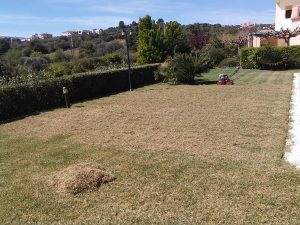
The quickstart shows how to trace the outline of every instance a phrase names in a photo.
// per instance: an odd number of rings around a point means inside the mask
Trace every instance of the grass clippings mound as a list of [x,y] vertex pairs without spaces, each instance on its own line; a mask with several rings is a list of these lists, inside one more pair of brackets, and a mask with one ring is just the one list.
[[108,172],[100,166],[96,164],[90,163],[82,163],[80,164],[72,165],[61,171],[54,173],[50,178],[50,184],[56,188],[57,192],[65,194],[69,194],[76,195],[84,192],[93,191],[100,187],[101,185],[106,183],[111,182],[117,178]]

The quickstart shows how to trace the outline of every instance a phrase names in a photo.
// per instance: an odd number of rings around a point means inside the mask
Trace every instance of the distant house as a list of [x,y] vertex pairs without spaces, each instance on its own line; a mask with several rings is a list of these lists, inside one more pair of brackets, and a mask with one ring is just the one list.
[[64,32],[63,31],[62,36],[68,36],[77,35],[80,33],[78,31],[70,30]]
[[94,34],[101,34],[103,30],[101,29],[93,29],[92,32]]
[[44,39],[49,39],[53,38],[53,35],[48,33],[44,33],[40,34],[41,38]]
[[[288,29],[292,31],[296,29],[298,27],[300,27],[300,0],[275,0],[276,6],[275,30],[275,31],[279,31],[281,28],[286,29]],[[269,32],[271,30],[266,29],[258,32],[254,34],[253,39],[253,47],[260,47],[265,45],[286,46],[286,44],[284,40],[283,39],[279,39],[272,37],[267,38],[263,37],[263,36],[265,32]],[[290,46],[296,45],[300,45],[300,36],[289,39],[291,40],[290,41]]]
[[31,41],[39,39],[39,35],[36,33],[37,34],[32,35],[30,39],[30,41]]
[[82,30],[77,32],[79,33],[77,34],[82,35],[89,35],[93,33],[92,31],[88,30]]
[[62,33],[62,36],[69,36],[82,35],[86,35],[99,34],[104,30],[100,29],[94,29],[92,30],[81,30],[77,31],[73,30],[69,30]]

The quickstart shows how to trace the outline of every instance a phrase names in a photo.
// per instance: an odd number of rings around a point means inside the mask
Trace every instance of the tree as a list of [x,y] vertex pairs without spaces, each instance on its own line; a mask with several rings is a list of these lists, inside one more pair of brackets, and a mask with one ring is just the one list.
[[138,46],[138,63],[141,64],[161,62],[165,60],[168,54],[168,48],[165,37],[164,37],[162,29],[159,28],[151,18],[149,15],[148,15],[143,18],[140,18],[139,23]]
[[191,47],[196,50],[201,49],[208,44],[209,40],[209,37],[203,33],[202,32],[196,33],[197,34],[192,34],[191,41]]
[[67,60],[67,59],[66,55],[65,55],[63,50],[61,49],[57,49],[51,58],[51,61],[54,62],[62,62]]
[[156,24],[162,29],[166,28],[165,27],[165,23],[163,19],[161,18],[157,20]]
[[10,45],[8,40],[6,39],[0,39],[0,56],[4,54],[10,49]]
[[159,19],[156,23],[152,20],[150,16],[146,16],[140,19],[139,23],[138,46],[138,62],[139,64],[160,62],[164,61],[168,56],[173,56],[177,52],[182,52],[180,53],[188,52],[190,49],[188,45],[186,36],[181,25],[178,22],[174,21],[165,24],[163,19]]
[[241,49],[241,48],[247,46],[248,43],[248,39],[253,33],[256,29],[256,24],[250,23],[251,22],[243,24],[242,24],[240,28],[236,39],[229,40],[228,44],[234,45],[238,47],[238,54],[240,57]]
[[50,60],[49,58],[45,56],[40,56],[42,57],[23,57],[19,60],[19,64],[22,65],[29,67],[34,71],[41,71],[46,68],[47,65],[50,64]]
[[120,29],[124,29],[126,27],[124,21],[119,21],[119,27]]
[[187,39],[182,27],[179,23],[175,21],[170,21],[172,22],[166,23],[164,30],[165,29],[164,33],[168,46],[168,55],[173,56],[176,52],[180,52],[182,53],[186,52],[187,49],[189,49],[188,46]]
[[6,60],[10,67],[11,66],[15,65],[17,64],[19,59],[22,57],[22,50],[18,49],[9,49],[9,51],[2,57]]
[[47,48],[46,47],[40,40],[36,39],[31,41],[30,40],[29,46],[31,49],[32,50],[36,52],[40,52],[44,54],[47,54],[48,52]]
[[91,41],[87,42],[86,42],[82,48],[80,50],[80,55],[84,57],[86,57],[90,56],[96,52],[96,49],[93,43],[94,42],[89,42]]
[[276,31],[273,29],[265,34],[264,37],[272,37],[280,39],[284,39],[285,42],[287,46],[290,46],[290,39],[294,37],[296,37],[300,35],[300,29],[298,26],[295,30],[285,29],[281,28],[280,31]]

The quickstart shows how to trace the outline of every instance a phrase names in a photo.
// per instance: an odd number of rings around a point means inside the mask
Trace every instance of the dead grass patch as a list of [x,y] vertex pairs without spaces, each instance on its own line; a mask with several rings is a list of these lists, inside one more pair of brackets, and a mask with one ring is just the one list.
[[111,182],[117,178],[109,173],[103,168],[97,164],[89,163],[82,163],[80,164],[72,165],[58,172],[52,174],[49,179],[49,184],[53,186],[59,193],[76,195],[85,192],[90,191],[94,191],[102,185],[106,183]]
[[[90,145],[128,150],[175,151],[179,151],[189,154],[194,154],[206,158],[225,158],[239,160],[255,159],[259,161],[263,160],[267,157],[272,157],[269,153],[274,146],[280,145],[287,129],[281,125],[287,123],[286,112],[289,106],[291,87],[287,85],[259,84],[261,85],[238,85],[230,87],[204,86],[174,86],[158,85],[136,90],[132,93],[125,93],[84,103],[84,108],[73,108],[69,110],[62,109],[51,112],[47,112],[12,123],[3,125],[1,130],[28,137],[50,138],[57,135],[68,135],[70,140]],[[258,150],[262,154],[256,154]]]
[[[0,203],[0,224],[130,224],[300,224],[300,173],[282,159],[288,127],[293,72],[249,71],[243,70],[233,78],[238,85],[231,87],[201,86],[177,86],[155,85],[133,91],[82,103],[85,108],[59,109],[0,126]],[[75,165],[81,162],[96,162],[114,172],[119,180],[111,185],[103,185],[100,190],[76,196],[61,196],[54,192],[52,188],[39,181],[41,177],[48,177],[52,171],[59,171],[67,165]]]

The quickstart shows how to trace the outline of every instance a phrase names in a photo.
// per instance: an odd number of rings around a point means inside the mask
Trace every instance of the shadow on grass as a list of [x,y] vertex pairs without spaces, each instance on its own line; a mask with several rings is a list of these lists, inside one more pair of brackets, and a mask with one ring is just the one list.
[[215,85],[217,84],[217,80],[207,80],[199,78],[196,78],[194,84],[195,85]]
[[[49,106],[41,107],[37,109],[34,109],[22,112],[15,113],[12,115],[10,115],[2,118],[0,114],[0,125],[9,123],[24,119],[31,116],[36,116],[44,112],[49,112],[54,111],[54,110],[59,108],[63,108],[68,109],[64,106],[65,104],[64,100],[62,95],[61,98],[60,104],[49,104]],[[82,108],[86,107],[82,104],[88,101],[107,97],[130,91],[129,90],[129,86],[128,88],[124,88],[117,90],[110,90],[106,93],[98,94],[87,96],[82,99],[72,99],[72,92],[71,95],[71,108]],[[133,85],[133,90],[147,86],[158,83],[159,82],[153,81],[155,82],[147,83],[148,82]],[[81,104],[79,105],[75,105],[74,107],[74,104]]]

